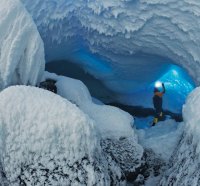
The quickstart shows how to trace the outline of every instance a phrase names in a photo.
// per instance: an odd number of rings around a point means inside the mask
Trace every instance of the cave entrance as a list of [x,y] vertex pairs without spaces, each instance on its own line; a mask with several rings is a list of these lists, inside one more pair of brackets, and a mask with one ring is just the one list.
[[[97,103],[99,99],[106,104],[114,105],[128,112],[134,116],[141,118],[149,117],[153,117],[154,111],[152,101],[154,87],[157,82],[164,82],[166,89],[166,93],[163,98],[163,108],[165,111],[165,113],[178,121],[182,121],[182,107],[189,93],[195,88],[195,84],[189,74],[182,68],[178,66],[173,63],[167,63],[165,71],[164,69],[158,78],[151,80],[151,83],[145,84],[139,88],[135,91],[131,91],[127,89],[129,91],[119,92],[115,92],[113,88],[109,88],[106,83],[96,78],[88,73],[82,68],[77,64],[67,61],[53,61],[46,64],[46,71],[53,72],[59,75],[62,75],[81,80],[88,88],[92,96]],[[131,82],[132,80],[127,79],[127,84]],[[126,84],[126,80],[123,80],[123,85]],[[137,127],[140,128],[140,126]]]

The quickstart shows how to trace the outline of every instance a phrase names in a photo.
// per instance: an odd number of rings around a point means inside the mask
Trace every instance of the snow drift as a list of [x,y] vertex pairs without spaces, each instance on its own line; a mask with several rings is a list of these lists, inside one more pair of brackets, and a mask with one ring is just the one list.
[[34,85],[38,82],[41,77],[44,70],[45,61],[44,60],[44,49],[43,42],[31,17],[24,7],[22,3],[18,0],[13,1],[11,0],[1,0],[0,5],[0,44],[1,42],[0,51],[0,90],[10,85],[17,84],[25,84]]
[[132,116],[124,111],[112,106],[106,105],[99,105],[92,102],[92,99],[90,94],[87,88],[81,81],[74,79],[62,76],[57,76],[56,74],[52,74],[47,72],[45,72],[44,77],[45,79],[52,78],[56,80],[58,82],[56,83],[58,94],[74,103],[86,114],[92,119],[94,120],[98,129],[100,133],[103,138],[115,138],[119,139],[121,137],[128,137],[135,136],[134,131],[132,127],[134,120]]

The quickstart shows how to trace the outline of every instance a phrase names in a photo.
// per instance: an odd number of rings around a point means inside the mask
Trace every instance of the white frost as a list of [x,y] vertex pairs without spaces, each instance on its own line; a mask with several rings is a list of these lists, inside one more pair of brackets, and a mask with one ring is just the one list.
[[17,84],[24,84],[35,85],[40,79],[44,70],[45,61],[44,60],[44,49],[43,42],[31,17],[24,7],[22,3],[18,0],[1,0],[0,3],[0,65],[0,90],[10,85]]
[[8,88],[0,93],[0,155],[1,165],[10,185],[58,185],[96,185],[97,183],[101,185],[110,185],[111,178],[117,181],[122,184],[121,180],[121,170],[113,160],[109,161],[109,166],[100,147],[100,142],[94,127],[93,121],[81,111],[73,104],[57,95],[45,90],[33,87],[17,86]]

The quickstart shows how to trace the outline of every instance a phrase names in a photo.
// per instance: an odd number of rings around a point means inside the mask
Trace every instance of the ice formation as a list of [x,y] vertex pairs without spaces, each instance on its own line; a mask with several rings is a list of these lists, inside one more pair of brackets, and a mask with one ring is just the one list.
[[[100,145],[100,139],[95,126],[96,124],[75,105],[57,95],[45,90],[33,87],[19,86],[7,88],[0,93],[0,147],[0,154],[1,174],[1,178],[6,177],[6,181],[11,185],[97,185],[108,185],[112,184],[117,185],[123,185],[126,181],[120,163],[111,157],[103,146]],[[142,151],[141,147],[135,143],[134,150],[139,153],[133,153],[131,159],[135,161],[129,164],[133,170],[142,163],[140,161]],[[133,150],[131,144],[129,144],[129,151]],[[131,141],[132,145],[135,142]],[[123,145],[124,149],[127,146]],[[4,181],[0,180],[1,184]],[[117,160],[121,158],[119,156]],[[132,166],[133,164],[137,166]]]
[[45,61],[44,60],[44,49],[43,42],[37,30],[37,28],[32,18],[26,10],[23,5],[19,0],[11,1],[13,0],[1,0],[0,5],[0,44],[1,42],[0,51],[0,90],[10,85],[15,84],[25,84],[34,85],[38,82],[41,77],[44,70]]
[[[101,0],[93,1],[70,0],[46,1],[38,0],[34,1],[28,0],[22,0],[26,7],[33,17],[45,44],[46,56],[47,61],[61,59],[65,59],[73,61],[81,65],[85,70],[104,82],[107,87],[121,95],[132,96],[138,91],[143,92],[144,98],[146,91],[141,87],[146,87],[153,82],[161,77],[170,67],[172,63],[178,64],[188,71],[198,85],[200,81],[200,72],[199,65],[200,61],[199,46],[200,40],[199,33],[200,29],[198,26],[200,23],[199,17],[200,13],[200,5],[198,0],[188,1],[190,0],[155,0],[148,0],[134,1],[120,0],[116,1],[112,0],[108,0],[103,2]],[[179,89],[180,93],[182,94],[181,89]],[[141,101],[140,104],[145,104]]]
[[[109,0],[105,2],[99,1],[68,1],[62,0],[56,1],[45,1],[37,0],[33,2],[29,0],[22,0],[33,16],[36,23],[45,42],[57,43],[57,46],[49,45],[50,48],[58,47],[66,44],[67,40],[75,36],[77,39],[79,35],[88,44],[91,51],[94,51],[102,55],[108,55],[110,58],[112,54],[128,55],[128,53],[136,54],[138,52],[166,57],[187,69],[195,80],[199,82],[199,69],[198,67],[200,59],[199,48],[199,39],[198,35],[199,31],[199,26],[200,5],[199,1],[195,0],[191,1],[187,0],[183,1],[179,0],[164,0],[166,1],[154,0],[131,1],[121,0],[117,1]],[[135,64],[139,66],[151,65],[152,60],[145,59],[143,64]],[[119,65],[127,66],[126,61],[116,62],[116,67]],[[64,47],[59,49],[66,51],[66,55],[70,54]],[[56,53],[50,58],[57,57],[62,56]],[[79,49],[82,45],[76,45]],[[71,52],[77,48],[72,48]],[[117,60],[113,56],[113,61]],[[107,53],[100,52],[104,50]],[[131,62],[133,63],[134,57]]]
[[[196,84],[200,85],[200,44],[200,26],[200,4],[198,0],[142,0],[138,1],[124,0],[91,1],[73,0],[41,1],[22,0],[29,13],[33,16],[33,20],[19,1],[2,0],[0,4],[0,39],[1,43],[0,54],[0,90],[12,84],[26,84],[35,85],[41,77],[44,69],[44,53],[43,44],[37,29],[38,29],[44,42],[47,61],[64,59],[69,60],[81,65],[85,70],[97,78],[103,81],[106,86],[122,95],[135,95],[148,85],[161,78],[171,67],[172,63],[179,65],[189,72]],[[12,87],[0,93],[0,138],[0,163],[2,167],[0,178],[3,178],[5,173],[8,182],[12,184],[48,184],[52,185],[65,183],[93,185],[97,183],[120,185],[125,184],[126,171],[133,173],[140,167],[144,149],[138,144],[136,135],[131,127],[133,119],[130,115],[114,107],[94,103],[86,87],[79,81],[46,73],[45,77],[54,77],[57,81],[58,93],[62,98],[47,91],[29,87]],[[189,97],[183,111],[184,116],[183,135],[181,129],[165,135],[170,126],[166,127],[164,131],[158,126],[148,133],[143,134],[141,143],[159,155],[167,162],[171,155],[171,163],[160,181],[160,185],[199,185],[199,128],[199,103],[200,91],[198,87]],[[162,148],[169,137],[172,145],[167,146],[167,154]],[[160,141],[159,145],[153,144],[154,140]],[[159,132],[163,132],[161,136],[154,136]]]
[[196,88],[190,95],[187,100],[186,104],[183,109],[183,113],[185,124],[184,129],[184,133],[183,133],[180,141],[179,144],[172,155],[169,166],[169,168],[162,179],[160,183],[160,185],[170,185],[177,186],[181,185],[184,186],[196,186],[200,185],[200,176],[199,165],[200,159],[199,155],[200,153],[199,148],[200,150],[199,139],[200,128],[199,124],[200,116],[199,112],[200,108],[200,88]]

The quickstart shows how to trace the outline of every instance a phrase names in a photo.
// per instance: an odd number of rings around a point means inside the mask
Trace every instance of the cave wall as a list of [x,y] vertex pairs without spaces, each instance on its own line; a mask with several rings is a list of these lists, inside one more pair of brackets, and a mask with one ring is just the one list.
[[163,1],[159,0],[143,0],[139,1],[121,0],[116,1],[110,0],[103,2],[100,0],[94,1],[68,0],[70,1],[60,0],[56,1],[50,0],[40,1],[22,0],[22,1],[32,16],[37,26],[45,45],[46,61],[59,60],[69,60],[82,66],[84,70],[103,82],[108,87],[118,93],[126,93],[133,94],[143,87],[155,81],[170,68],[171,63],[177,64],[186,70],[198,86],[200,80],[200,70],[199,66],[200,62],[200,38],[199,33],[200,29],[198,25],[200,24],[200,3],[196,0],[167,0]]

